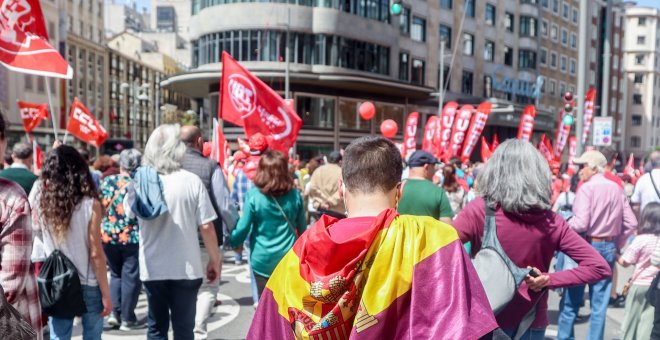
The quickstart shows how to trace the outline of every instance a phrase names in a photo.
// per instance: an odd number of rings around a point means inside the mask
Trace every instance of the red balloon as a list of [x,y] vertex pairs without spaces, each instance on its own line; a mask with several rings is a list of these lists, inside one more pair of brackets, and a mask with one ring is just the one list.
[[359,109],[359,113],[361,117],[365,120],[370,120],[375,114],[375,107],[373,103],[369,102],[364,102],[360,105]]
[[398,131],[398,127],[397,123],[393,120],[391,119],[387,119],[381,123],[380,130],[383,136],[390,138],[394,137],[397,133]]

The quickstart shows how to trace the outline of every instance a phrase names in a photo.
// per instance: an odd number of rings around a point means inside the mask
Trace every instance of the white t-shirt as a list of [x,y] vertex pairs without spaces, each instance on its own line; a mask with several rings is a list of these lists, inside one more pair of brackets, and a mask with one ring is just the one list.
[[648,203],[655,202],[660,202],[660,197],[656,191],[651,180],[652,175],[659,192],[660,190],[660,169],[654,169],[653,171],[640,177],[637,182],[631,199],[631,203],[639,204],[642,211]]
[[[168,208],[168,212],[152,220],[139,219],[140,228],[139,233],[140,240],[139,249],[140,279],[144,281],[165,280],[190,280],[202,278],[204,275],[198,238],[198,226],[214,221],[217,217],[206,189],[199,177],[190,172],[184,170],[180,170],[173,173],[160,176],[163,186],[163,194]],[[125,203],[125,207],[132,206],[134,191],[130,190]]]

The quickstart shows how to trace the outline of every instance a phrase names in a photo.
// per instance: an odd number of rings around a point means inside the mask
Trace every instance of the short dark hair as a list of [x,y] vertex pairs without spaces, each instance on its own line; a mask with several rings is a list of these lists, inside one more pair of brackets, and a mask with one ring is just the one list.
[[288,158],[284,153],[274,150],[266,150],[261,156],[254,181],[255,186],[265,195],[272,195],[277,197],[282,196],[289,192],[294,186],[294,182],[288,167]]
[[649,234],[660,235],[660,203],[656,202],[651,202],[646,205],[641,213],[640,222],[638,226],[638,234]]
[[373,193],[378,190],[384,193],[388,192],[397,186],[401,179],[403,169],[401,156],[399,151],[393,142],[385,138],[377,136],[366,136],[357,139],[350,143],[345,151],[344,158],[342,165],[342,177],[348,191],[352,192],[369,193]]
[[327,158],[328,162],[332,164],[338,164],[342,159],[343,158],[340,152],[338,151],[334,151],[330,153]]
[[13,146],[12,150],[12,154],[17,158],[23,160],[27,159],[32,156],[33,152],[33,149],[31,145],[26,143],[17,143]]
[[618,157],[618,152],[612,148],[610,147],[603,147],[600,151],[605,157],[607,161],[608,165],[612,165],[612,164]]

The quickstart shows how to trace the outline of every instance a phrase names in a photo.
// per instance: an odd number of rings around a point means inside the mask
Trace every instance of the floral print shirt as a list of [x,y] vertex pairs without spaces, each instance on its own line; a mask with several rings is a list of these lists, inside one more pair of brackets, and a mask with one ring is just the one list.
[[131,181],[130,177],[122,175],[113,175],[104,178],[100,186],[101,196],[101,202],[106,212],[101,224],[102,230],[102,242],[105,244],[120,245],[133,244],[139,244],[138,227],[138,221],[133,218],[129,218],[125,215],[123,202],[127,192],[128,185]]

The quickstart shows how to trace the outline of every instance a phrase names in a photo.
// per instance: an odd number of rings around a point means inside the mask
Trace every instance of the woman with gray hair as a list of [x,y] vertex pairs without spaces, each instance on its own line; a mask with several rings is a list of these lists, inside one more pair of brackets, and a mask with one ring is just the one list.
[[[168,339],[168,332],[171,320],[174,339],[192,339],[195,320],[197,295],[204,276],[209,283],[220,279],[220,264],[217,239],[213,222],[217,217],[206,188],[198,176],[181,168],[181,164],[186,148],[180,137],[180,125],[161,125],[153,131],[145,147],[142,165],[135,171],[134,180],[124,205],[129,214],[136,215],[140,226],[139,230],[140,278],[144,285],[148,302],[148,339]],[[210,258],[205,271],[203,270],[198,235],[198,229]]]
[[[466,205],[455,219],[453,224],[463,242],[472,242],[472,256],[477,254],[481,248],[487,208],[494,210],[497,237],[504,251],[516,266],[533,268],[539,275],[534,278],[528,275],[518,292],[505,308],[496,316],[499,326],[510,336],[516,333],[524,317],[535,308],[535,318],[522,336],[523,339],[544,339],[545,329],[548,324],[546,290],[596,282],[611,275],[609,265],[589,244],[570,228],[562,218],[551,210],[551,171],[548,163],[531,143],[518,140],[508,140],[499,146],[478,177],[476,187],[481,196]],[[555,273],[548,273],[554,251],[562,251],[575,260],[580,266],[571,270]]]
[[113,311],[106,321],[109,327],[116,328],[126,331],[145,327],[144,323],[139,324],[134,311],[137,304],[141,286],[139,275],[138,255],[139,251],[139,229],[137,219],[128,217],[125,213],[123,203],[126,196],[128,187],[132,180],[130,176],[137,169],[141,162],[141,153],[134,149],[128,149],[121,152],[119,158],[120,170],[118,175],[111,175],[104,178],[100,185],[101,200],[105,213],[102,222],[102,240],[103,248],[111,275],[110,282],[110,290],[113,306]]

